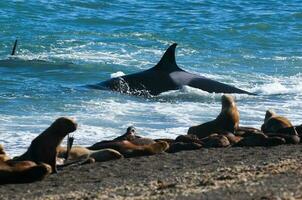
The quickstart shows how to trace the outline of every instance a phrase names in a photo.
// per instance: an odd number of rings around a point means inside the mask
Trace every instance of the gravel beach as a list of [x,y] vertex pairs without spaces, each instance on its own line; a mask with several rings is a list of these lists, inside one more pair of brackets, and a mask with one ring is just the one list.
[[241,147],[203,149],[192,151],[185,151],[173,154],[164,153],[152,156],[122,159],[100,163],[96,163],[80,166],[71,166],[65,168],[57,174],[51,175],[42,181],[29,184],[7,185],[0,186],[0,199],[302,199],[302,150],[301,145],[283,145],[269,148],[260,147],[252,148]]

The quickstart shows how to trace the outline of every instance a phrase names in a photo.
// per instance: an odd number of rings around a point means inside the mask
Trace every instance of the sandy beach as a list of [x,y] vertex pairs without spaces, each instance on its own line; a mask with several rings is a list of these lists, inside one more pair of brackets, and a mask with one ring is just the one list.
[[80,166],[71,166],[65,168],[57,174],[51,175],[42,181],[29,184],[7,185],[0,186],[0,199],[7,199],[302,199],[302,150],[301,145],[282,145],[269,148],[265,147],[243,148],[238,147],[202,149],[193,151],[184,151],[173,154],[164,153],[152,156],[122,159],[100,163],[96,163]]

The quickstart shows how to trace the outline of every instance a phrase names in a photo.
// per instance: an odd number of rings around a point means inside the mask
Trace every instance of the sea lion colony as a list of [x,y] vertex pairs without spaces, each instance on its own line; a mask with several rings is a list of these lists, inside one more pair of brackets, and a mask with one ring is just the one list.
[[266,112],[263,124],[260,129],[249,127],[239,127],[239,113],[234,98],[230,95],[223,95],[221,99],[222,107],[220,114],[214,120],[195,126],[189,128],[187,135],[181,135],[174,139],[156,139],[144,138],[137,135],[134,127],[128,127],[126,133],[112,140],[98,142],[88,147],[75,146],[68,150],[60,145],[64,137],[77,129],[77,124],[74,120],[64,117],[59,118],[48,128],[33,140],[27,151],[23,155],[13,158],[9,158],[6,154],[2,145],[0,145],[0,184],[21,183],[26,183],[41,180],[50,174],[57,172],[57,167],[60,169],[68,165],[78,165],[131,157],[152,155],[164,152],[171,153],[187,150],[194,150],[202,148],[223,147],[235,147],[274,146],[284,144],[298,144],[302,135],[302,125],[298,126],[294,126],[287,118],[280,116],[270,110]]

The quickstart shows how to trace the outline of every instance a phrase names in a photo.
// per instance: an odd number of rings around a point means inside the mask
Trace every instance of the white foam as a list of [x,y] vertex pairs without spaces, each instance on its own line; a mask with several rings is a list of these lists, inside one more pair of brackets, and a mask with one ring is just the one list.
[[118,71],[116,72],[111,74],[110,76],[111,78],[115,78],[120,77],[125,75],[124,72],[120,71]]
[[301,94],[302,90],[302,78],[301,74],[297,74],[297,75],[289,77],[280,77],[278,78],[274,77],[270,77],[267,82],[261,85],[258,85],[251,90],[257,93],[261,93],[266,95],[283,94]]

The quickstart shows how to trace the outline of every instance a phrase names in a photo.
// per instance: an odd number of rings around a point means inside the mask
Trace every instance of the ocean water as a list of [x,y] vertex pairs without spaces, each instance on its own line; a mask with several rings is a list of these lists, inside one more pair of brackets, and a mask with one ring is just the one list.
[[[121,94],[115,92],[86,89],[83,85],[97,83],[117,74],[128,74],[151,68],[157,63],[167,47],[174,42],[178,43],[176,57],[178,65],[185,70],[211,78],[259,94],[256,96],[234,95],[241,115],[240,125],[261,127],[266,109],[273,109],[279,114],[286,116],[295,124],[302,124],[301,106],[302,102],[302,2],[297,0],[270,0],[266,1],[222,0],[205,1],[187,0],[182,1],[166,0],[157,1],[135,0],[124,1],[94,0],[77,1],[41,0],[12,0],[0,2],[0,97],[0,142],[11,155],[17,155],[25,151],[31,141],[57,118],[61,116],[71,116],[79,122],[79,128],[74,134],[76,145],[90,145],[103,139],[109,139],[125,132],[126,128],[131,125],[135,126],[139,134],[152,138],[167,137],[172,138],[187,131],[188,127],[214,119],[221,110],[220,98],[222,94],[211,94],[197,89],[186,87],[178,91],[170,91],[149,99]],[[19,40],[16,57],[8,60],[15,38]]]

